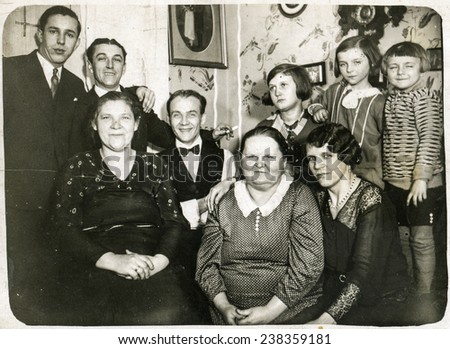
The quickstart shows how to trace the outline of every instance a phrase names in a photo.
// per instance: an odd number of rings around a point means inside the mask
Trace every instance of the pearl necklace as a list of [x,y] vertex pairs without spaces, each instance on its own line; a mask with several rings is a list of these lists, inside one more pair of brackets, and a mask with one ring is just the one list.
[[354,176],[348,189],[344,197],[335,205],[332,204],[331,198],[328,199],[330,208],[334,210],[338,210],[339,209],[345,204],[352,193],[353,193],[355,184],[356,184],[358,177],[356,176]]

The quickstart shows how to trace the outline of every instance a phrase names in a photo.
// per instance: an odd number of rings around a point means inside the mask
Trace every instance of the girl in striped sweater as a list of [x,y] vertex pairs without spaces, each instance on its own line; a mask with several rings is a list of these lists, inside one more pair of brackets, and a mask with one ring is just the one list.
[[403,252],[407,258],[410,274],[414,277],[416,290],[419,295],[430,293],[435,269],[435,245],[433,235],[433,226],[442,208],[444,191],[443,186],[441,153],[443,129],[442,103],[439,94],[428,89],[422,76],[431,67],[425,49],[417,43],[403,42],[393,46],[387,51],[382,60],[382,69],[388,80],[390,86],[385,108],[385,126],[383,132],[383,174],[388,194],[396,206]]

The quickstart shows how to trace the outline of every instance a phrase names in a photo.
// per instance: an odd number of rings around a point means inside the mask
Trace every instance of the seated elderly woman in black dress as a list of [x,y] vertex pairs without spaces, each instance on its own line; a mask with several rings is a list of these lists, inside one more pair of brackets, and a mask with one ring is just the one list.
[[325,124],[312,131],[307,138],[306,152],[310,171],[316,178],[320,187],[316,192],[324,226],[325,267],[324,272],[324,295],[322,301],[324,312],[312,323],[333,324],[395,325],[401,323],[401,314],[396,318],[389,317],[382,311],[384,305],[390,307],[390,315],[395,301],[404,300],[404,291],[408,284],[406,273],[406,261],[401,252],[395,216],[395,209],[381,189],[377,186],[356,176],[353,171],[354,166],[361,161],[361,148],[350,132],[343,125],[333,124]]
[[309,188],[298,181],[294,182],[285,172],[288,147],[286,141],[279,131],[271,127],[261,126],[250,131],[242,138],[242,153],[241,166],[244,179],[236,183],[233,189],[226,194],[212,213],[208,217],[198,257],[196,279],[209,300],[212,317],[215,324],[259,324],[292,322],[300,323],[312,320],[302,311],[316,304],[321,292],[320,278],[324,262],[321,220],[316,201]]
[[120,92],[110,92],[99,99],[97,108],[92,120],[92,128],[97,132],[102,142],[101,149],[78,154],[67,162],[59,177],[53,220],[58,252],[63,263],[61,282],[64,286],[62,293],[62,314],[61,321],[70,324],[109,325],[148,324],[177,324],[196,323],[195,308],[190,305],[190,296],[184,285],[180,273],[169,264],[176,252],[180,236],[188,227],[167,174],[167,167],[159,156],[135,151],[130,145],[139,122],[132,100]]

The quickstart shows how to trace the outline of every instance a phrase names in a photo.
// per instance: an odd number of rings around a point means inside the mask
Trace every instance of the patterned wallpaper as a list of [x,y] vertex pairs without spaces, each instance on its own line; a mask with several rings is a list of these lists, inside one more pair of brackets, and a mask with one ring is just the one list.
[[[357,34],[367,29],[357,25],[347,18],[340,17],[346,12],[337,5],[308,5],[298,17],[288,18],[282,15],[276,4],[255,5],[250,3],[241,5],[225,5],[229,66],[227,70],[211,69],[177,66],[169,66],[170,78],[169,87],[171,91],[181,88],[194,88],[205,94],[210,104],[208,125],[213,126],[215,122],[226,122],[232,125],[240,125],[239,134],[244,133],[270,114],[274,108],[262,105],[261,97],[267,90],[265,79],[268,72],[276,65],[282,63],[308,64],[325,61],[327,85],[317,87],[314,98],[330,84],[336,81],[333,71],[335,49],[343,39]],[[441,17],[434,10],[424,7],[408,7],[401,9],[383,6],[377,9],[374,26],[368,29],[383,34],[379,39],[379,46],[382,53],[395,43],[407,40],[416,42],[427,48],[438,48],[442,46],[441,27]],[[441,89],[442,81],[442,72],[429,72],[428,83],[435,89]],[[221,110],[220,115],[215,115],[217,109]],[[228,147],[235,148],[237,142]],[[219,107],[213,103],[220,103]]]

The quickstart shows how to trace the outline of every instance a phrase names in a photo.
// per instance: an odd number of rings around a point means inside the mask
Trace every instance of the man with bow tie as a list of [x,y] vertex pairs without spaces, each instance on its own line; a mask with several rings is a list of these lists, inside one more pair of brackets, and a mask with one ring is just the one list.
[[171,95],[166,105],[169,117],[170,125],[175,136],[175,146],[160,153],[169,164],[171,175],[180,200],[185,218],[189,221],[192,229],[200,228],[206,221],[207,215],[207,208],[206,197],[212,187],[220,181],[233,178],[235,174],[235,168],[231,152],[219,148],[216,143],[205,137],[201,132],[201,125],[205,118],[206,99],[200,94],[193,90],[178,90]]
[[206,197],[213,186],[224,180],[233,180],[235,173],[234,159],[230,151],[218,147],[215,142],[207,139],[200,133],[201,125],[205,118],[206,98],[194,90],[178,90],[172,94],[166,104],[170,124],[176,138],[174,147],[160,153],[169,165],[169,172],[180,201],[185,218],[189,221],[191,230],[185,234],[184,240],[181,244],[180,259],[181,264],[186,268],[191,281],[194,282],[196,258],[202,235],[202,227],[206,222],[208,211]]

